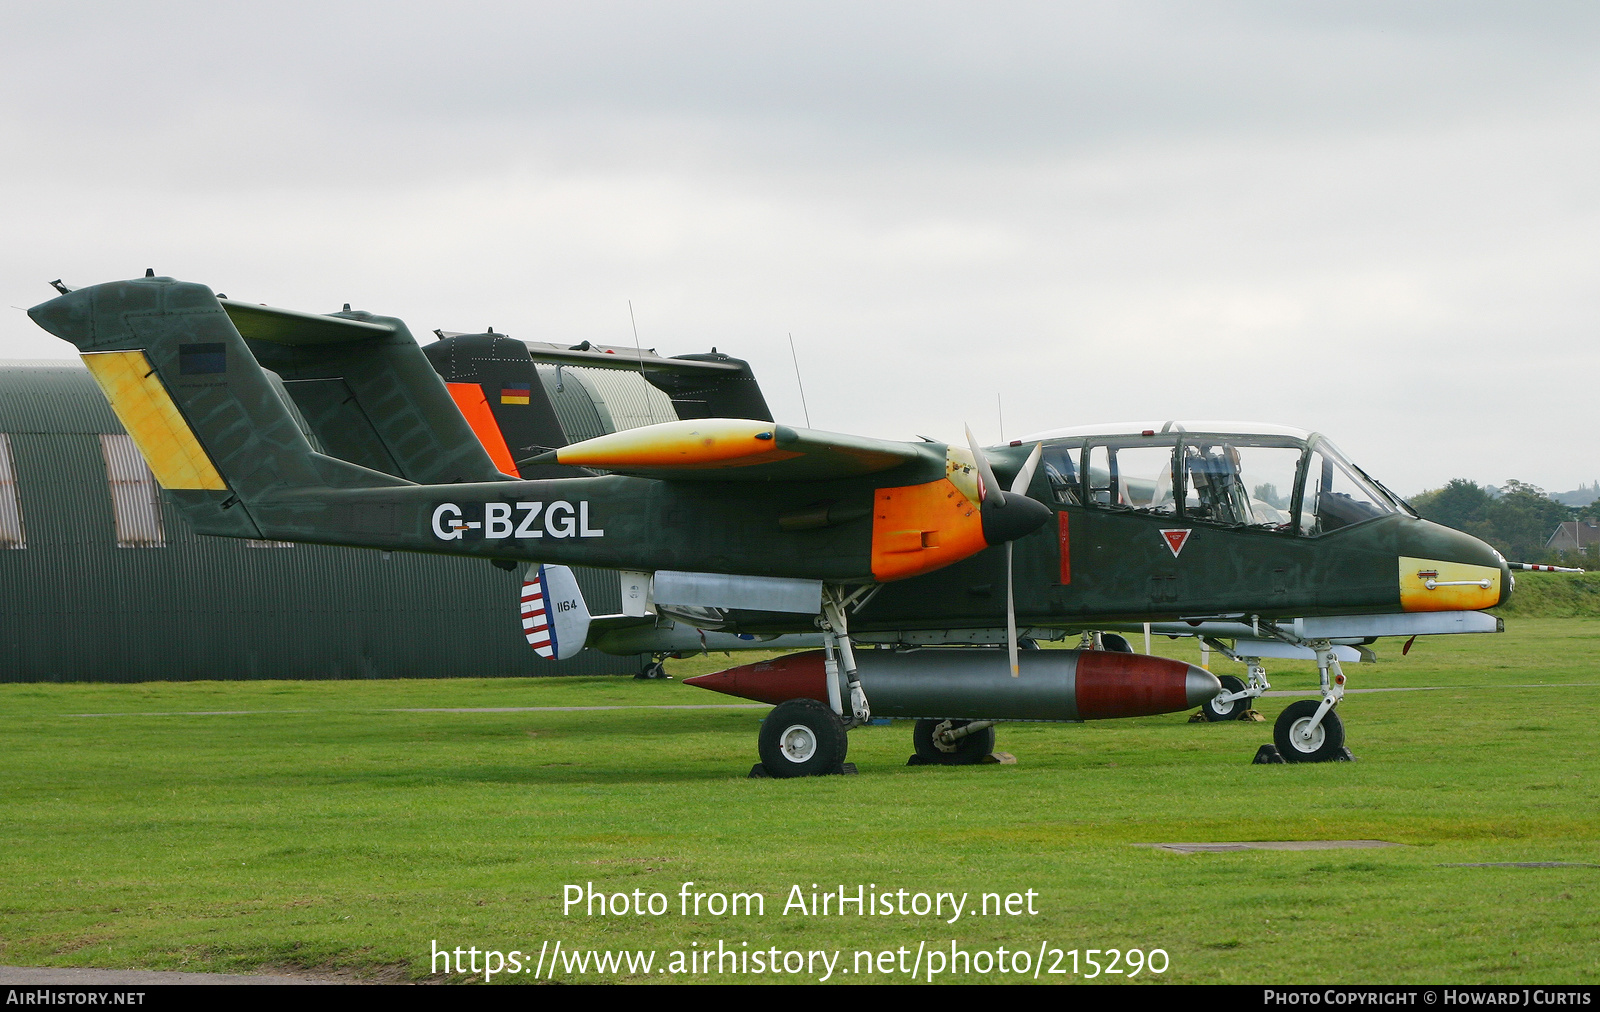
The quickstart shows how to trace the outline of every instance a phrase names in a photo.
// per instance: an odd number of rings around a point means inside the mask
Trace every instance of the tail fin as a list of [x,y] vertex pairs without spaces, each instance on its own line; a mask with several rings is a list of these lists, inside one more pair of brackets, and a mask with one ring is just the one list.
[[174,502],[201,533],[253,538],[262,536],[249,514],[251,500],[285,488],[362,488],[413,484],[408,478],[319,453],[252,351],[252,343],[270,355],[289,389],[331,359],[355,363],[353,388],[373,390],[375,417],[395,412],[408,416],[403,423],[383,421],[374,430],[403,474],[409,467],[430,481],[445,473],[470,482],[502,478],[473,436],[402,323],[378,318],[325,317],[252,307],[240,314],[256,338],[248,344],[230,314],[207,287],[161,276],[75,289],[28,312],[43,329],[77,346],[118,416]]
[[526,344],[491,331],[483,334],[441,334],[441,340],[423,347],[423,353],[446,382],[462,413],[502,470],[529,479],[573,476],[588,473],[572,467],[526,464],[527,459],[567,444],[567,439]]
[[539,656],[548,659],[565,660],[577,655],[585,646],[591,620],[591,616],[572,570],[564,566],[534,564],[528,569],[522,591],[520,608],[524,633],[529,644]]
[[221,299],[220,304],[260,365],[277,373],[322,445],[334,456],[420,484],[492,480],[517,473],[490,459],[430,362],[400,319],[347,310],[323,316]]

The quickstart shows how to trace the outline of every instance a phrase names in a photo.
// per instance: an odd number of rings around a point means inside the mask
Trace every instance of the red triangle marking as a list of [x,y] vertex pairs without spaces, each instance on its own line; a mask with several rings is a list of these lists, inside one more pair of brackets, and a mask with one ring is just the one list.
[[1174,557],[1178,557],[1190,536],[1192,529],[1164,529],[1160,531]]

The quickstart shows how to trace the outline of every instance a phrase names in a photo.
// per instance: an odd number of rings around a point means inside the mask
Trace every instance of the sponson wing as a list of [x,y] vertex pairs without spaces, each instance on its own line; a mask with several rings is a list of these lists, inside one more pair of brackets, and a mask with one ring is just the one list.
[[577,443],[534,457],[529,463],[576,465],[636,476],[680,480],[731,481],[780,481],[837,479],[879,472],[919,461],[943,462],[943,448],[805,429],[746,419],[698,419],[668,422],[624,430]]

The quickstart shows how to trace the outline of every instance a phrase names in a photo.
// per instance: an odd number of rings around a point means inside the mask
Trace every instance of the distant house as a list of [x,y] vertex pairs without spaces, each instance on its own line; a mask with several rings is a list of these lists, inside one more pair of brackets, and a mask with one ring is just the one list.
[[1592,555],[1595,551],[1589,547],[1600,543],[1600,521],[1593,519],[1562,522],[1548,540],[1545,546],[1547,550],[1567,551],[1580,550]]

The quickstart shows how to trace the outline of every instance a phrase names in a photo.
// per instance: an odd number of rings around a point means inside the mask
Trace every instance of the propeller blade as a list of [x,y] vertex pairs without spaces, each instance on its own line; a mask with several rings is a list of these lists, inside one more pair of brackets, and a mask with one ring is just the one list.
[[1042,443],[1036,444],[1012,482],[1009,492],[1018,495],[1026,495],[1042,455]]
[[1013,542],[1006,542],[1007,571],[1007,629],[1010,669],[1012,678],[1019,677],[1018,641],[1015,614],[1013,584]]
[[983,492],[983,499],[993,498],[995,507],[1003,507],[1005,503],[1005,496],[986,457],[979,447],[969,425],[966,426],[966,434],[970,449],[978,469]]

